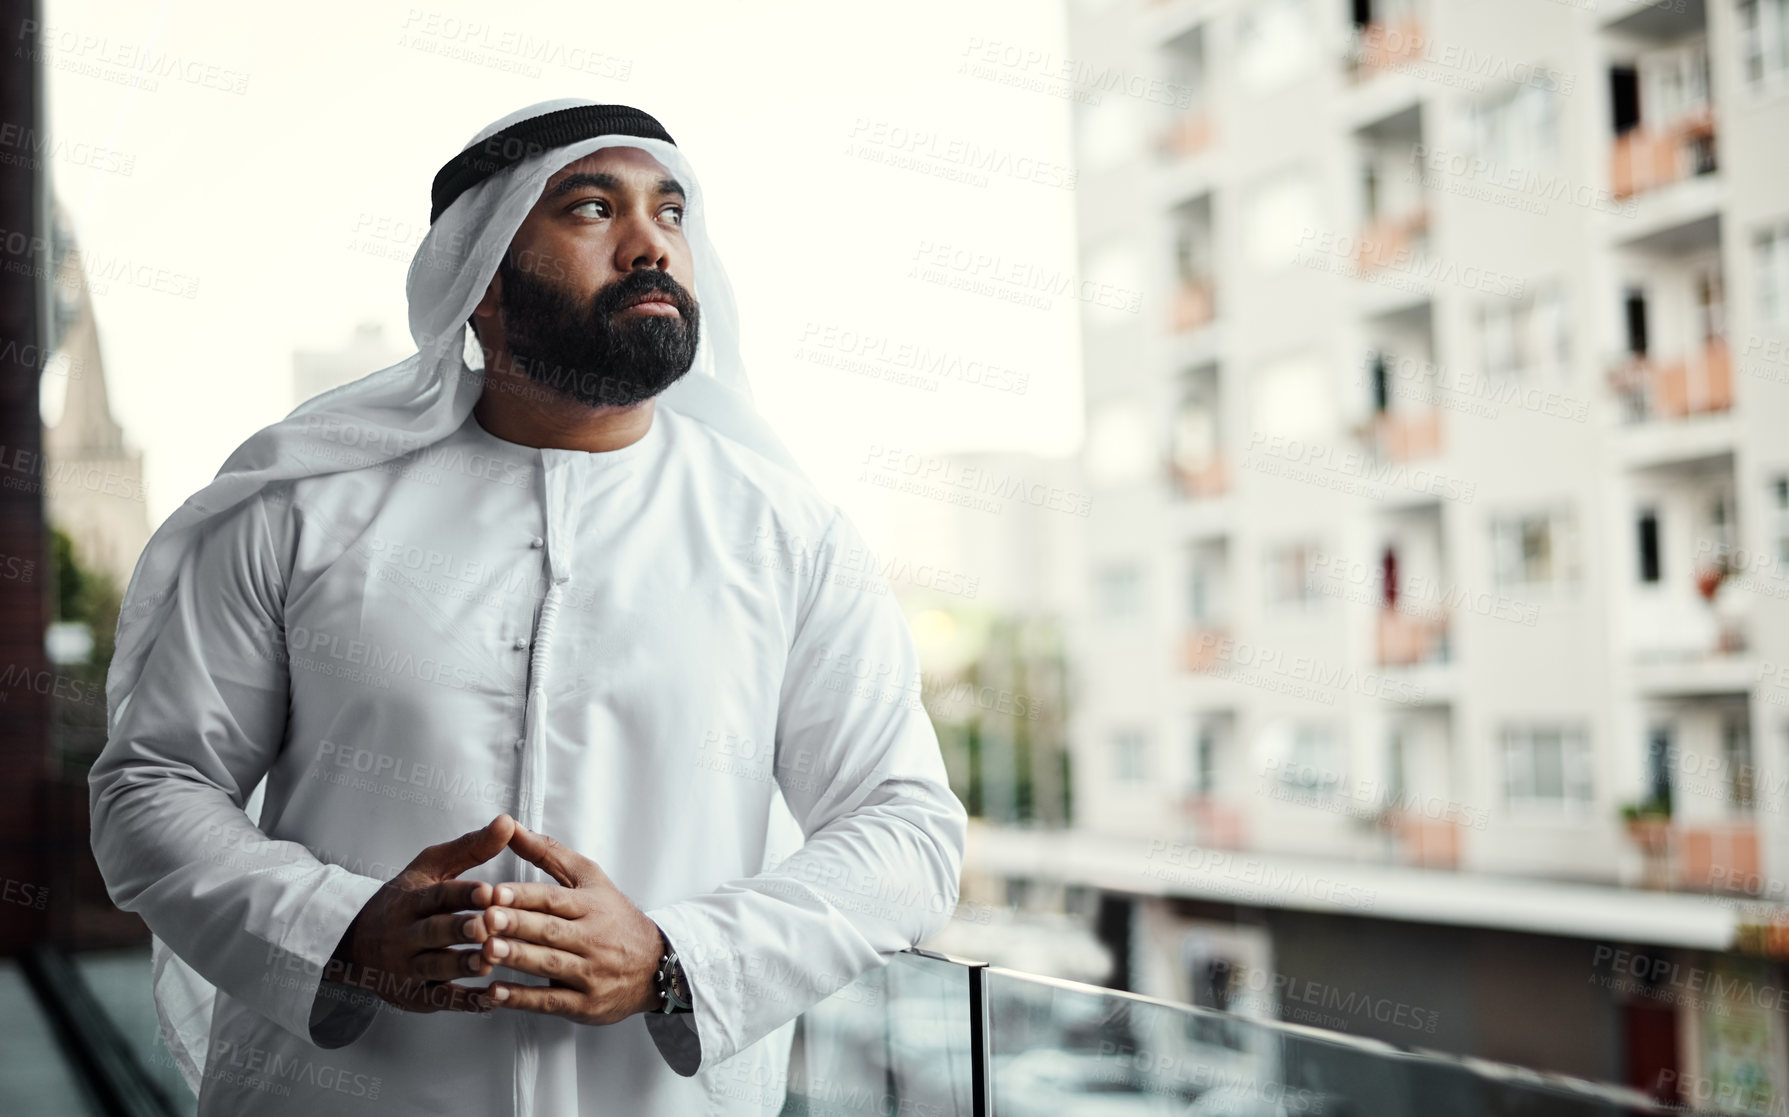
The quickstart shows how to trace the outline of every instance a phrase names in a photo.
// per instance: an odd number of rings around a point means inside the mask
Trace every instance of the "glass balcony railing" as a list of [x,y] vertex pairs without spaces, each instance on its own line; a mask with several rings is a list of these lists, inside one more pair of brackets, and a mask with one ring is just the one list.
[[913,949],[865,975],[799,1018],[784,1115],[907,1114],[961,1117],[1124,1117],[1150,1115],[1249,1117],[1363,1114],[1398,1117],[1528,1114],[1554,1116],[1686,1112],[1654,1103],[1635,1091],[1485,1062],[1410,1050],[1297,1025],[1263,1021]]
[[[1648,1100],[1641,1092],[1476,1060],[1404,1049],[1382,1042],[1165,1001],[914,949],[864,974],[797,1018],[783,1096],[760,1099],[786,1117],[896,1117],[1300,1117],[1304,1115],[1410,1117],[1520,1114],[1544,1117],[1690,1112]],[[28,1027],[25,1045],[0,1048],[0,1077],[11,1101],[29,1100],[29,1113],[128,1113],[154,1117],[193,1112],[191,1095],[166,1089],[165,1060],[125,1039],[154,1034],[140,1017],[148,1002],[148,951],[71,961],[51,950],[33,953],[35,1004],[11,971],[0,969],[0,994],[12,980],[14,1017],[53,1017],[56,1027]]]

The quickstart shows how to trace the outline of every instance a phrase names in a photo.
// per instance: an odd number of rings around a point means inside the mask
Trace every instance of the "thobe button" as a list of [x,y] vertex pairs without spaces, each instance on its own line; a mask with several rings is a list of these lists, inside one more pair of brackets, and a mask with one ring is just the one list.
[[529,545],[532,548],[537,549],[544,546],[544,541],[540,536],[535,536],[531,538]]
[[519,737],[514,740],[514,747],[519,750],[525,746],[525,738]]
[[528,641],[526,638],[518,637],[513,642],[513,647],[518,650],[525,649],[528,645]]

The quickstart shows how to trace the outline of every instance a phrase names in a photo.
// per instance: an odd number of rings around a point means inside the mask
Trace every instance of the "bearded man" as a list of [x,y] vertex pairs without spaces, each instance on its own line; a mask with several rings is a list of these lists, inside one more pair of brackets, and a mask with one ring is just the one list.
[[113,900],[152,929],[163,1034],[198,1095],[200,1114],[772,1114],[780,1112],[795,1017],[845,983],[939,930],[955,908],[967,826],[918,695],[918,661],[902,616],[850,519],[815,490],[750,403],[731,288],[707,234],[703,195],[690,163],[656,119],[630,107],[567,99],[532,106],[484,128],[434,179],[431,227],[408,272],[413,357],[321,395],[252,437],[152,537],[127,589],[108,686],[109,740],[91,773],[92,846]]

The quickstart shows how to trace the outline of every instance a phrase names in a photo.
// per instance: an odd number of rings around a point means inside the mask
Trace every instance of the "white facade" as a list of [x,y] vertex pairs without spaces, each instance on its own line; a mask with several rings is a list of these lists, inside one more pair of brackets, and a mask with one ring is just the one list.
[[[1646,5],[1464,0],[1117,0],[1071,5],[1083,277],[1140,291],[1138,312],[1090,308],[1085,320],[1090,596],[1076,668],[1084,682],[1074,720],[1076,825],[1104,834],[1304,857],[1789,899],[1789,537],[1789,5],[1771,0]],[[1623,805],[1657,811],[1669,785],[1669,852],[1649,856],[1622,818]],[[1718,586],[1697,577],[1724,555],[1732,571]],[[1143,437],[1145,462],[1111,449]]]

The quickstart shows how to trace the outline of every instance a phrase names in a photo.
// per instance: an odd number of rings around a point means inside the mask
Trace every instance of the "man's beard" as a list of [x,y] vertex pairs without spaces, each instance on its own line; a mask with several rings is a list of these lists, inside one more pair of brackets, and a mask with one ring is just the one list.
[[[507,256],[499,264],[504,335],[509,352],[531,380],[589,407],[631,406],[657,395],[686,373],[693,364],[699,337],[699,310],[692,294],[666,273],[655,269],[634,270],[598,291],[588,304],[526,270],[512,267]],[[679,311],[679,316],[641,312],[618,320],[613,316],[632,297],[661,291]]]

